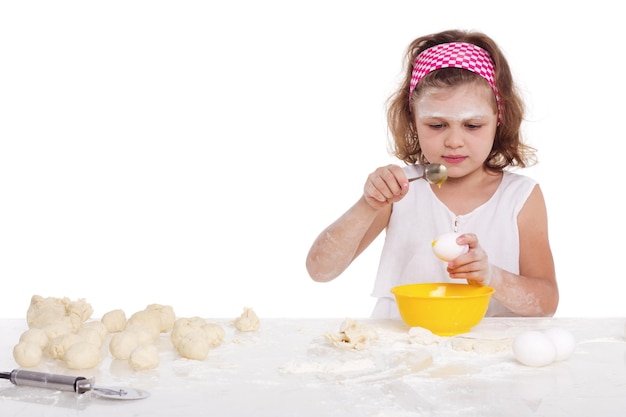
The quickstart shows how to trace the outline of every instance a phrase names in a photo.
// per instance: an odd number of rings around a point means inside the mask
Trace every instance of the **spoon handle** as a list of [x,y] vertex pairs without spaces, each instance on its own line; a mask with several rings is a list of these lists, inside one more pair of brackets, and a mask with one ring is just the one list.
[[419,179],[424,178],[425,172],[425,166],[422,164],[415,164],[411,165],[404,166],[403,169],[408,178],[409,182],[415,181],[415,180]]

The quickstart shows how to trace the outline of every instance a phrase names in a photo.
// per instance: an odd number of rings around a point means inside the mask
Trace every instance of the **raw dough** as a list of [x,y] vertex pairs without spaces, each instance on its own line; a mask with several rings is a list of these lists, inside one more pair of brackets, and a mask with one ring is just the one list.
[[139,337],[135,332],[127,331],[116,333],[113,335],[109,344],[109,350],[113,357],[117,359],[128,360],[133,350],[135,350],[139,345]]
[[86,326],[82,325],[78,330],[76,334],[84,340],[97,346],[101,347],[105,339],[99,330],[92,326]]
[[176,316],[172,307],[164,305],[158,304],[151,304],[146,307],[146,311],[158,313],[160,320],[160,333],[166,333],[171,331],[176,320]]
[[49,340],[47,334],[43,329],[35,328],[31,328],[22,333],[20,337],[19,341],[27,341],[32,342],[38,345],[41,349],[45,349],[47,347]]
[[35,366],[39,364],[42,358],[43,353],[41,347],[37,343],[28,341],[22,341],[15,345],[13,351],[13,356],[16,362],[22,367],[26,368]]
[[106,325],[100,321],[90,321],[85,323],[78,329],[77,333],[80,334],[83,329],[92,329],[96,331],[99,335],[101,341],[100,343],[104,342],[108,336],[109,331]]
[[71,326],[73,331],[77,330],[83,322],[90,318],[93,311],[92,307],[83,299],[72,301],[66,297],[62,298],[49,297],[45,298],[38,295],[33,295],[27,313],[27,322],[30,328],[42,328],[47,325],[62,322],[66,322]]
[[206,323],[202,328],[202,330],[210,347],[216,347],[220,345],[224,339],[225,333],[224,329],[219,325],[215,323]]
[[210,347],[206,337],[199,332],[192,332],[183,337],[179,342],[176,348],[180,355],[188,359],[197,360],[204,360],[208,355]]
[[378,334],[374,329],[363,325],[359,325],[355,320],[347,318],[342,324],[340,328],[340,332],[337,334],[328,333],[324,336],[336,346],[343,348],[359,350],[363,350],[371,340],[378,338]]
[[100,349],[96,346],[88,342],[81,341],[73,344],[67,349],[63,358],[66,365],[69,369],[88,369],[93,368],[98,365],[101,361]]
[[69,347],[78,342],[82,342],[84,341],[82,337],[76,334],[72,333],[66,333],[66,334],[58,336],[52,340],[50,342],[47,349],[47,352],[50,357],[54,359],[63,359],[64,356]]
[[138,338],[139,345],[150,344],[154,344],[158,338],[160,332],[155,332],[154,328],[151,328],[147,326],[142,326],[138,324],[132,324],[126,327],[125,332],[131,332],[136,334]]
[[425,345],[437,344],[441,341],[442,337],[434,334],[429,330],[425,328],[419,327],[413,327],[409,329],[408,335],[410,343]]
[[[209,323],[204,319],[197,317],[180,318],[175,322],[170,336],[172,343],[181,356],[190,359],[203,360],[207,355],[209,349],[220,345],[224,339],[225,331],[219,324]],[[206,349],[206,354],[203,353]]]
[[181,318],[177,319],[173,327],[172,331],[170,335],[171,340],[174,346],[178,345],[181,339],[189,333],[195,332],[199,329],[203,327],[207,322],[203,319],[199,317],[192,317],[190,318]]
[[140,328],[145,332],[149,333],[150,343],[154,342],[160,336],[161,330],[161,320],[160,313],[155,310],[150,311],[146,310],[142,310],[133,314],[127,321],[125,328],[126,331],[130,330],[135,331]]
[[234,324],[237,330],[244,332],[255,331],[259,329],[260,325],[260,321],[258,317],[252,308],[245,307],[242,315],[234,320]]
[[129,364],[132,369],[137,371],[142,370],[154,369],[159,365],[160,361],[158,349],[155,345],[143,345],[145,346],[140,346],[133,350],[129,358]]
[[41,328],[47,333],[47,335],[49,340],[52,340],[58,336],[74,332],[72,325],[69,321],[61,321],[54,323],[50,323]]
[[126,316],[124,311],[120,309],[116,309],[108,312],[103,315],[101,321],[106,327],[109,333],[116,333],[124,330],[127,321]]

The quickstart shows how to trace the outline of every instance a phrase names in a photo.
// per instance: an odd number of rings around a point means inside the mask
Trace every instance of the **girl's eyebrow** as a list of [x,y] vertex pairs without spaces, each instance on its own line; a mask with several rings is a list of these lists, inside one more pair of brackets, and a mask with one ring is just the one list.
[[451,115],[438,112],[433,112],[431,113],[418,113],[418,119],[442,119],[467,120],[478,119],[487,117],[487,115],[467,112],[466,113],[462,113]]

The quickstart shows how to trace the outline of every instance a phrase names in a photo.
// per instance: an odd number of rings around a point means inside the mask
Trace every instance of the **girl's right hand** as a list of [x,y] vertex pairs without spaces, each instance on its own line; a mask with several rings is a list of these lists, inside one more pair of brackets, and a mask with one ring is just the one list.
[[367,180],[364,187],[364,193],[363,197],[369,206],[378,210],[386,207],[393,203],[401,200],[407,193],[409,189],[409,181],[403,169],[397,165],[391,164],[384,167],[378,168],[368,176]]

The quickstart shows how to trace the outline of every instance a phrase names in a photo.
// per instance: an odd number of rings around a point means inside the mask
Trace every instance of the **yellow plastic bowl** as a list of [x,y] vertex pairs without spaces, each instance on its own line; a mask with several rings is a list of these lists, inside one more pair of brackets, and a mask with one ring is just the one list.
[[495,291],[492,287],[464,284],[442,283],[423,283],[419,284],[411,284],[394,287],[391,291],[395,297],[401,317],[406,324],[412,327],[421,327],[429,330],[433,333],[442,336],[449,336],[468,332],[484,318],[491,296]]

